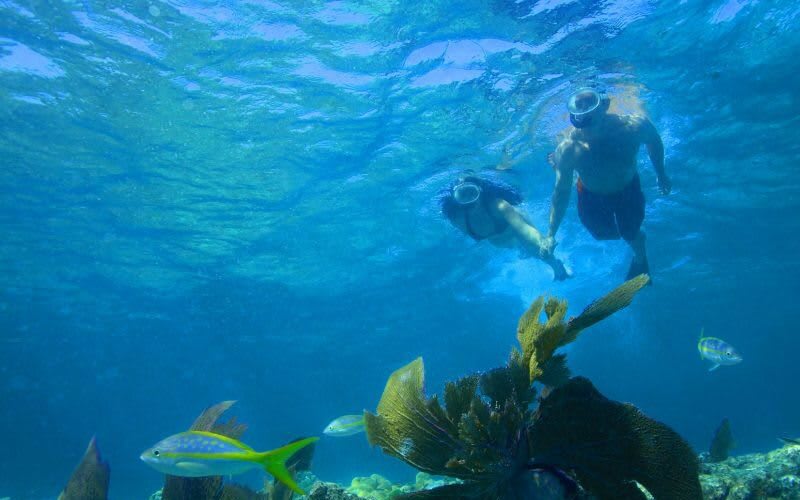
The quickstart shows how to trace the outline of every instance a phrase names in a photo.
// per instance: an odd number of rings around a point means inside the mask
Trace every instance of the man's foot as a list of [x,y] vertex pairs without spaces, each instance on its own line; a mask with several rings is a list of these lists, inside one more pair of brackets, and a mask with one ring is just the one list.
[[567,279],[571,277],[571,275],[564,266],[563,262],[556,258],[552,258],[545,261],[552,269],[554,273],[554,281],[562,281]]
[[[626,278],[627,281],[641,274],[649,274],[649,265],[646,252],[646,234],[640,230],[635,239],[631,241],[628,241],[634,253]],[[651,279],[650,284],[653,283]]]
[[641,274],[650,274],[649,269],[649,265],[647,260],[646,253],[641,256],[634,256],[631,262],[626,278],[627,281]]

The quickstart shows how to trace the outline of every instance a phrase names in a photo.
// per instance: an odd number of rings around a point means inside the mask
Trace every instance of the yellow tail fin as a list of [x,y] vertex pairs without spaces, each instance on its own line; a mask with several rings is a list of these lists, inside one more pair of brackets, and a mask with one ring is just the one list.
[[257,461],[263,465],[266,471],[298,494],[305,495],[305,493],[296,483],[285,466],[285,462],[298,451],[308,445],[318,440],[318,437],[311,437],[290,443],[280,448],[258,454]]

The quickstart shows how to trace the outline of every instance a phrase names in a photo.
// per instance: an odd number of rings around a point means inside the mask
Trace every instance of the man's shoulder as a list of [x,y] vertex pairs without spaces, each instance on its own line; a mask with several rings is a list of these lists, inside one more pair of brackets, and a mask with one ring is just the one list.
[[626,115],[627,123],[626,127],[630,134],[635,136],[640,140],[646,142],[652,138],[657,132],[655,126],[647,116],[642,114]]
[[606,127],[608,132],[620,139],[627,137],[642,140],[648,135],[653,127],[652,123],[645,115],[637,114],[615,115],[609,115]]
[[645,115],[641,114],[630,114],[628,115],[616,115],[619,121],[618,123],[623,126],[632,130],[637,131],[647,127],[652,127],[652,123],[649,118]]
[[581,132],[577,129],[573,129],[562,139],[557,148],[557,154],[563,155],[567,154],[572,155],[576,154],[582,141],[580,136]]
[[558,145],[558,150],[564,151],[575,148],[579,140],[579,136],[580,132],[574,128],[565,133]]

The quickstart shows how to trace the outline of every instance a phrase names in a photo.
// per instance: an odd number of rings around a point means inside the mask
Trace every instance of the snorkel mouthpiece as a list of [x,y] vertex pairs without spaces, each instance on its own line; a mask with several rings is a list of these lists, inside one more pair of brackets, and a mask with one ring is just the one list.
[[567,105],[570,115],[570,121],[575,128],[583,128],[587,126],[591,123],[593,114],[601,105],[603,100],[601,96],[597,91],[588,88],[584,88],[578,90],[570,96]]
[[463,181],[453,187],[453,197],[458,204],[463,205],[469,205],[477,201],[481,193],[481,190],[479,186],[473,182],[467,181]]

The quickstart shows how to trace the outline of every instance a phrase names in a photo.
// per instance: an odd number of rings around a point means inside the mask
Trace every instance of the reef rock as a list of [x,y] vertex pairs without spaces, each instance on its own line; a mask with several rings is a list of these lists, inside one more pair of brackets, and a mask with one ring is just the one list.
[[404,494],[428,490],[452,484],[459,484],[461,481],[451,478],[440,476],[433,476],[423,472],[418,472],[413,484],[401,484],[393,483],[378,474],[374,474],[368,477],[357,477],[352,479],[351,484],[346,491],[360,498],[375,500],[388,500]]
[[342,487],[332,483],[328,483],[318,482],[313,486],[309,492],[308,497],[309,500],[359,500],[358,496],[350,494]]
[[800,500],[800,446],[788,445],[766,454],[752,454],[732,457],[718,463],[710,463],[705,459],[701,465],[700,481],[703,489],[703,497],[707,500],[730,500],[773,499]]

